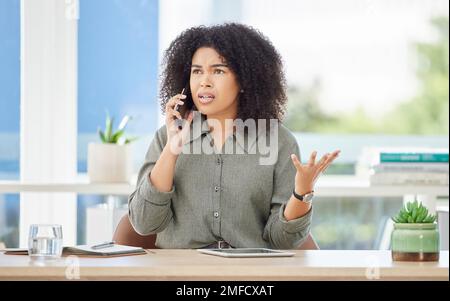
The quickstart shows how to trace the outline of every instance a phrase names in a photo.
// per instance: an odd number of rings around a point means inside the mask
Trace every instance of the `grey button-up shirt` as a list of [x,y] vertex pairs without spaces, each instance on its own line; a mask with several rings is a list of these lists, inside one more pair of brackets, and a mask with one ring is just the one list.
[[[258,132],[255,139],[246,132],[241,135],[239,130],[229,136],[221,151],[215,149],[206,118],[202,113],[194,114],[194,119],[191,125],[189,138],[184,146],[190,148],[191,153],[180,153],[176,162],[173,188],[168,192],[158,191],[151,183],[149,176],[167,141],[166,126],[162,126],[156,133],[149,147],[144,163],[139,172],[136,189],[128,198],[130,220],[136,232],[142,235],[157,233],[156,245],[161,248],[203,248],[222,239],[234,247],[264,247],[280,249],[290,249],[297,248],[309,234],[312,215],[312,210],[300,218],[288,221],[284,217],[285,205],[291,197],[295,184],[296,170],[289,155],[295,153],[300,159],[299,148],[295,138],[286,127],[278,122],[276,142],[270,141],[275,148],[277,155],[273,164],[261,164],[261,151],[253,152],[249,145],[257,145],[257,141],[262,141],[261,137],[269,137],[268,131]],[[192,152],[195,143],[202,146],[201,154]],[[234,153],[224,152],[226,144],[234,146]]]

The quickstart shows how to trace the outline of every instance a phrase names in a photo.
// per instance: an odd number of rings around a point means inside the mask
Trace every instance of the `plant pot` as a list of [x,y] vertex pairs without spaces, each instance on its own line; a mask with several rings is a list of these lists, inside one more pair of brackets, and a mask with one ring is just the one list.
[[440,248],[439,241],[439,233],[436,223],[416,223],[418,224],[410,223],[394,223],[394,229],[391,235],[391,241],[392,259],[395,261],[439,261],[439,252]]
[[129,182],[131,177],[132,170],[131,149],[130,144],[121,145],[106,143],[88,143],[88,156],[87,169],[90,182],[109,182],[107,183],[116,182]]

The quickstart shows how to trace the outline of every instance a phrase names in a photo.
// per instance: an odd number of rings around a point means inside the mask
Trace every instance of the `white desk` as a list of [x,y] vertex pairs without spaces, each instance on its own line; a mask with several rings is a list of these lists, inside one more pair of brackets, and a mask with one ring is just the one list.
[[[343,251],[339,250],[297,251],[295,257],[275,258],[225,258],[197,253],[197,250],[167,250],[159,249],[145,255],[110,258],[79,258],[79,280],[269,280],[273,281],[282,280],[444,280],[449,281],[449,251],[440,251],[440,262],[392,262],[390,251]],[[24,255],[5,255],[0,252],[0,280],[68,280],[66,273],[72,278],[76,279],[74,265],[75,261],[62,258],[53,263],[42,266],[32,264],[28,256]]]

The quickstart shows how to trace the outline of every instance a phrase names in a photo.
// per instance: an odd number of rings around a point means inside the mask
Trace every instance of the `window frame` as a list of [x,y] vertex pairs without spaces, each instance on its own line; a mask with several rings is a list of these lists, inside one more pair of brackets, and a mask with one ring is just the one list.
[[[21,145],[20,156],[20,180],[24,182],[39,182],[74,181],[77,174],[77,56],[77,29],[79,0],[49,0],[45,1],[21,0],[20,4],[21,20],[21,80],[20,141]],[[28,230],[30,223],[53,223],[62,224],[64,231],[64,244],[76,244],[76,193],[43,193],[21,192],[20,197],[20,247],[27,246]]]

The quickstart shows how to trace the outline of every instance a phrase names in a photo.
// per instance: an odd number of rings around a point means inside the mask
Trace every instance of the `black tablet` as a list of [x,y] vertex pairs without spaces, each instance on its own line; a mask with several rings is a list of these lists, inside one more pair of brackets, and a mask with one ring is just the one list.
[[200,253],[219,256],[226,257],[288,257],[296,255],[294,252],[290,252],[278,250],[269,249],[265,248],[227,248],[225,249],[197,249]]

